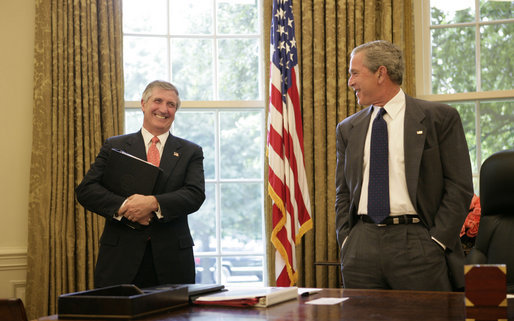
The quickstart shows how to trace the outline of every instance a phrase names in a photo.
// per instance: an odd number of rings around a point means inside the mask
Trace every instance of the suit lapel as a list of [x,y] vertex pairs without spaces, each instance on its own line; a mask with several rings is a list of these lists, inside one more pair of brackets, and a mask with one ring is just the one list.
[[349,161],[351,170],[351,180],[354,182],[348,186],[354,186],[353,194],[355,194],[354,200],[356,200],[355,206],[358,206],[358,201],[360,197],[362,182],[363,179],[362,172],[365,142],[366,138],[366,134],[369,127],[369,123],[372,112],[372,108],[368,106],[367,112],[362,113],[359,117],[352,121],[352,127],[348,144],[347,149],[349,156]]
[[135,133],[127,135],[127,139],[124,144],[126,144],[121,149],[132,155],[142,159],[145,160],[147,159],[146,154],[143,137],[142,136],[141,131]]
[[409,195],[414,206],[417,210],[416,191],[418,183],[421,159],[427,134],[426,127],[423,123],[425,116],[424,112],[419,107],[413,98],[406,95],[406,104],[404,124],[404,147],[405,169],[406,181]]
[[180,142],[170,133],[167,139],[165,144],[160,162],[160,166],[163,170],[163,182],[166,182],[179,160],[181,156],[180,150],[181,146]]

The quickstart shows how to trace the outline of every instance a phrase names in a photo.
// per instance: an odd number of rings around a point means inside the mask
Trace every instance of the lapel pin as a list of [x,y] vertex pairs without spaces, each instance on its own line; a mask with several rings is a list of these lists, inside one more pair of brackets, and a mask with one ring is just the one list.
[[423,133],[423,131],[422,130],[415,132],[419,135],[422,135]]
[[175,152],[172,154],[176,157],[179,157],[179,153]]

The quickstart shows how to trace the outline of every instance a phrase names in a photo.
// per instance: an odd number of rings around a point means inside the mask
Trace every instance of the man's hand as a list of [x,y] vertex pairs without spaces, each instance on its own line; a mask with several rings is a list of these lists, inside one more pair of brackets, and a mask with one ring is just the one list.
[[158,204],[157,199],[153,196],[148,196],[137,194],[135,194],[128,197],[124,205],[119,209],[118,215],[122,215],[132,222],[136,222],[142,225],[149,225],[150,222],[154,215],[154,211],[158,209]]

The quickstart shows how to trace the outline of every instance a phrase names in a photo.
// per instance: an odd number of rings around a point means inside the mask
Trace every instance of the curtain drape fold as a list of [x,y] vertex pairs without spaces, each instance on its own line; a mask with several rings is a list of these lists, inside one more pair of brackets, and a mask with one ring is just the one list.
[[89,215],[75,200],[74,188],[79,183],[93,161],[105,138],[122,132],[124,115],[123,90],[121,0],[96,1],[82,0],[36,0],[34,71],[33,135],[29,197],[26,306],[29,319],[57,313],[57,299],[60,294],[83,290],[93,287],[93,271],[98,249],[98,241],[104,222],[96,215]]
[[[407,94],[414,95],[415,91],[414,76],[414,45],[413,4],[411,0],[293,0],[293,11],[295,20],[300,72],[300,94],[302,102],[302,110],[304,137],[304,157],[310,192],[314,223],[314,229],[308,232],[297,246],[297,260],[299,275],[298,285],[309,287],[339,287],[341,282],[339,267],[315,264],[316,263],[339,262],[339,251],[336,240],[335,225],[335,186],[336,144],[335,131],[337,123],[363,108],[356,103],[354,92],[347,86],[348,76],[349,56],[353,48],[365,42],[379,39],[390,40],[404,50],[406,66],[403,89]],[[269,53],[270,45],[269,30],[271,19],[272,0],[263,0],[263,15],[265,66],[269,65]],[[268,246],[267,250],[268,272],[270,284],[274,284],[274,249]],[[271,204],[268,196],[266,202],[266,230],[268,240],[271,227]],[[269,80],[268,70],[264,79]]]

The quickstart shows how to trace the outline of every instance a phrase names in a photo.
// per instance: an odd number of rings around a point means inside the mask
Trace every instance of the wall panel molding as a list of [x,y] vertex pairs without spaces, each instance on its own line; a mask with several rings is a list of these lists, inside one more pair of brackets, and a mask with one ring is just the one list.
[[26,270],[27,266],[27,250],[23,248],[0,248],[0,272],[2,271],[17,270],[22,269]]
[[0,248],[0,297],[5,298],[18,298],[25,299],[26,280],[27,262],[27,252],[26,248]]

